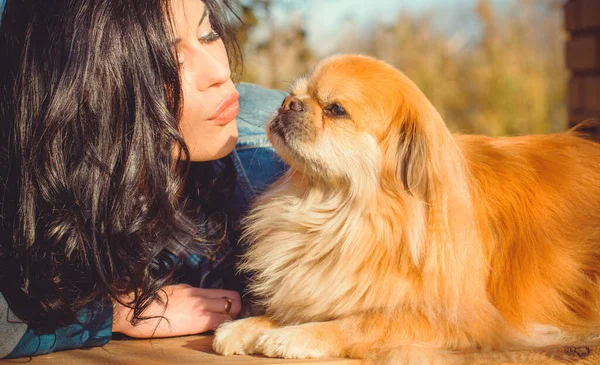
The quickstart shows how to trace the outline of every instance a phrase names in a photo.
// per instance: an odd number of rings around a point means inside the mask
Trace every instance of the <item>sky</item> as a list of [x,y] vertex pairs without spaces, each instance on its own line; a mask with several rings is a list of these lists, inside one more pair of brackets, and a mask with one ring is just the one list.
[[[357,27],[359,32],[366,29],[374,22],[393,22],[400,11],[416,14],[428,11],[435,11],[437,23],[444,28],[453,28],[452,31],[460,31],[461,23],[456,19],[465,19],[461,14],[472,12],[476,5],[477,0],[272,0],[276,5],[274,10],[275,20],[284,24],[290,21],[290,10],[302,19],[308,35],[308,42],[314,45],[318,44],[323,53],[327,53],[329,48],[333,48],[336,36],[341,25],[346,21],[350,20]],[[507,5],[511,0],[491,0],[498,5]],[[6,0],[0,0],[0,12],[3,8]]]
[[[400,12],[407,12],[413,14],[418,14],[426,12],[434,12],[436,25],[443,29],[452,32],[473,32],[473,23],[463,23],[464,19],[475,19],[472,15],[478,0],[272,0],[277,6],[273,9],[275,21],[282,25],[290,22],[290,11],[302,19],[308,37],[308,41],[318,53],[327,54],[334,48],[340,27],[347,21],[351,21],[359,33],[367,30],[373,22],[390,23],[395,21]],[[501,7],[508,4],[513,0],[491,0],[495,5]]]
[[[367,22],[371,19],[377,18],[385,20],[390,20],[400,10],[405,10],[411,12],[421,12],[428,9],[459,8],[471,8],[475,6],[476,0],[360,0],[274,0],[275,3],[283,4],[284,7],[301,9],[305,9],[307,17],[314,23],[311,27],[318,25],[325,27],[334,26],[339,23],[339,20],[349,17],[354,17],[359,23]],[[4,7],[6,0],[0,0],[0,12]],[[511,0],[492,0],[497,3],[506,3]]]

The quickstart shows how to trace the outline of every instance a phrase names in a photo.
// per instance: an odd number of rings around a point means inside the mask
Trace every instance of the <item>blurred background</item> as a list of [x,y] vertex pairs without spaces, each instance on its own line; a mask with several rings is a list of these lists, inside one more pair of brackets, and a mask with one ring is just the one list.
[[[242,47],[244,60],[239,80],[285,90],[296,77],[309,71],[318,60],[335,53],[363,53],[385,60],[404,72],[421,88],[441,114],[452,131],[496,136],[556,132],[567,128],[567,91],[570,75],[565,65],[565,42],[569,36],[564,29],[563,0],[234,0],[236,11],[243,22],[238,28],[238,38]],[[585,49],[571,53],[572,63],[581,63],[589,46],[581,42],[572,46]],[[594,77],[599,68],[586,80],[575,77],[572,83],[587,82],[594,91],[598,86]],[[571,0],[570,3],[583,2],[594,8],[600,0]],[[577,100],[578,88],[573,88],[572,93]],[[0,11],[6,1],[0,0]],[[579,10],[586,16],[586,7]],[[600,12],[597,7],[589,14]]]
[[562,131],[567,127],[567,89],[569,74],[565,66],[564,48],[567,36],[563,24],[563,0],[279,0],[238,0],[238,13],[244,24],[238,28],[238,38],[243,48],[244,64],[241,80],[285,90],[296,77],[305,73],[320,59],[334,53],[363,53],[385,60],[404,72],[421,88],[441,114],[452,131],[493,135],[513,135]]

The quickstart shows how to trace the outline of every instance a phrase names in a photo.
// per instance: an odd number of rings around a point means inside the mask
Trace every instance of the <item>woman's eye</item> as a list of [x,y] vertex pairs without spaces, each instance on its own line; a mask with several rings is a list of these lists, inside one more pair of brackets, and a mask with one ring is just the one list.
[[337,103],[334,103],[327,106],[325,110],[329,111],[332,114],[336,116],[346,116],[347,114],[345,110],[341,105]]
[[[198,38],[198,41],[202,44],[209,44],[214,42],[220,39],[221,38],[219,34],[213,30],[210,31],[210,32],[203,35]],[[185,59],[185,57],[183,52],[177,52],[177,61],[179,65],[185,64],[184,63]]]
[[216,31],[212,30],[210,32],[198,38],[199,42],[203,44],[208,44],[216,41],[220,39],[221,38],[219,34]]

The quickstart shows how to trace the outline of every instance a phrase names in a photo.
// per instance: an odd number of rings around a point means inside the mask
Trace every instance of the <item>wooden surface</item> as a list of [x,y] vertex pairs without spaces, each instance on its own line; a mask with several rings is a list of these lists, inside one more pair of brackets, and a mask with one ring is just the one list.
[[[287,360],[242,356],[230,356],[226,357],[217,355],[212,351],[212,336],[190,336],[168,339],[111,341],[103,347],[98,348],[63,351],[41,356],[8,360],[0,360],[1,364],[21,364],[25,363],[34,365],[47,364],[75,365],[102,364],[137,364],[144,365],[161,364],[228,365],[293,364],[316,365],[322,364],[329,365],[359,365],[360,361],[347,359],[309,360]],[[518,351],[506,353],[471,354],[466,357],[470,359],[469,364],[490,364],[497,365],[504,364],[551,365],[566,364],[589,365],[600,365],[600,346],[563,347],[532,352]]]
[[347,359],[315,360],[286,360],[244,356],[222,356],[215,354],[212,350],[212,336],[197,336],[147,340],[129,340],[111,341],[103,347],[55,352],[51,354],[29,358],[25,358],[6,360],[0,360],[1,364],[20,364],[37,365],[46,364],[75,365],[108,364],[137,364],[142,365],[165,364],[173,364],[184,365],[188,364],[201,365],[207,364],[224,365],[257,365],[261,364],[270,365],[284,364],[309,365],[358,365],[359,361]]

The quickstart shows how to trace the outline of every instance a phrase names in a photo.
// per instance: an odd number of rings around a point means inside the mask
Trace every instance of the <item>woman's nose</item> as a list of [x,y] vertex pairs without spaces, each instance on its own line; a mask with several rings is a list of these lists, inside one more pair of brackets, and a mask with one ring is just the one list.
[[194,60],[193,69],[196,87],[200,90],[204,90],[214,86],[219,86],[230,80],[231,75],[227,53],[223,45],[221,44],[212,44],[210,45],[199,45],[194,48]]

